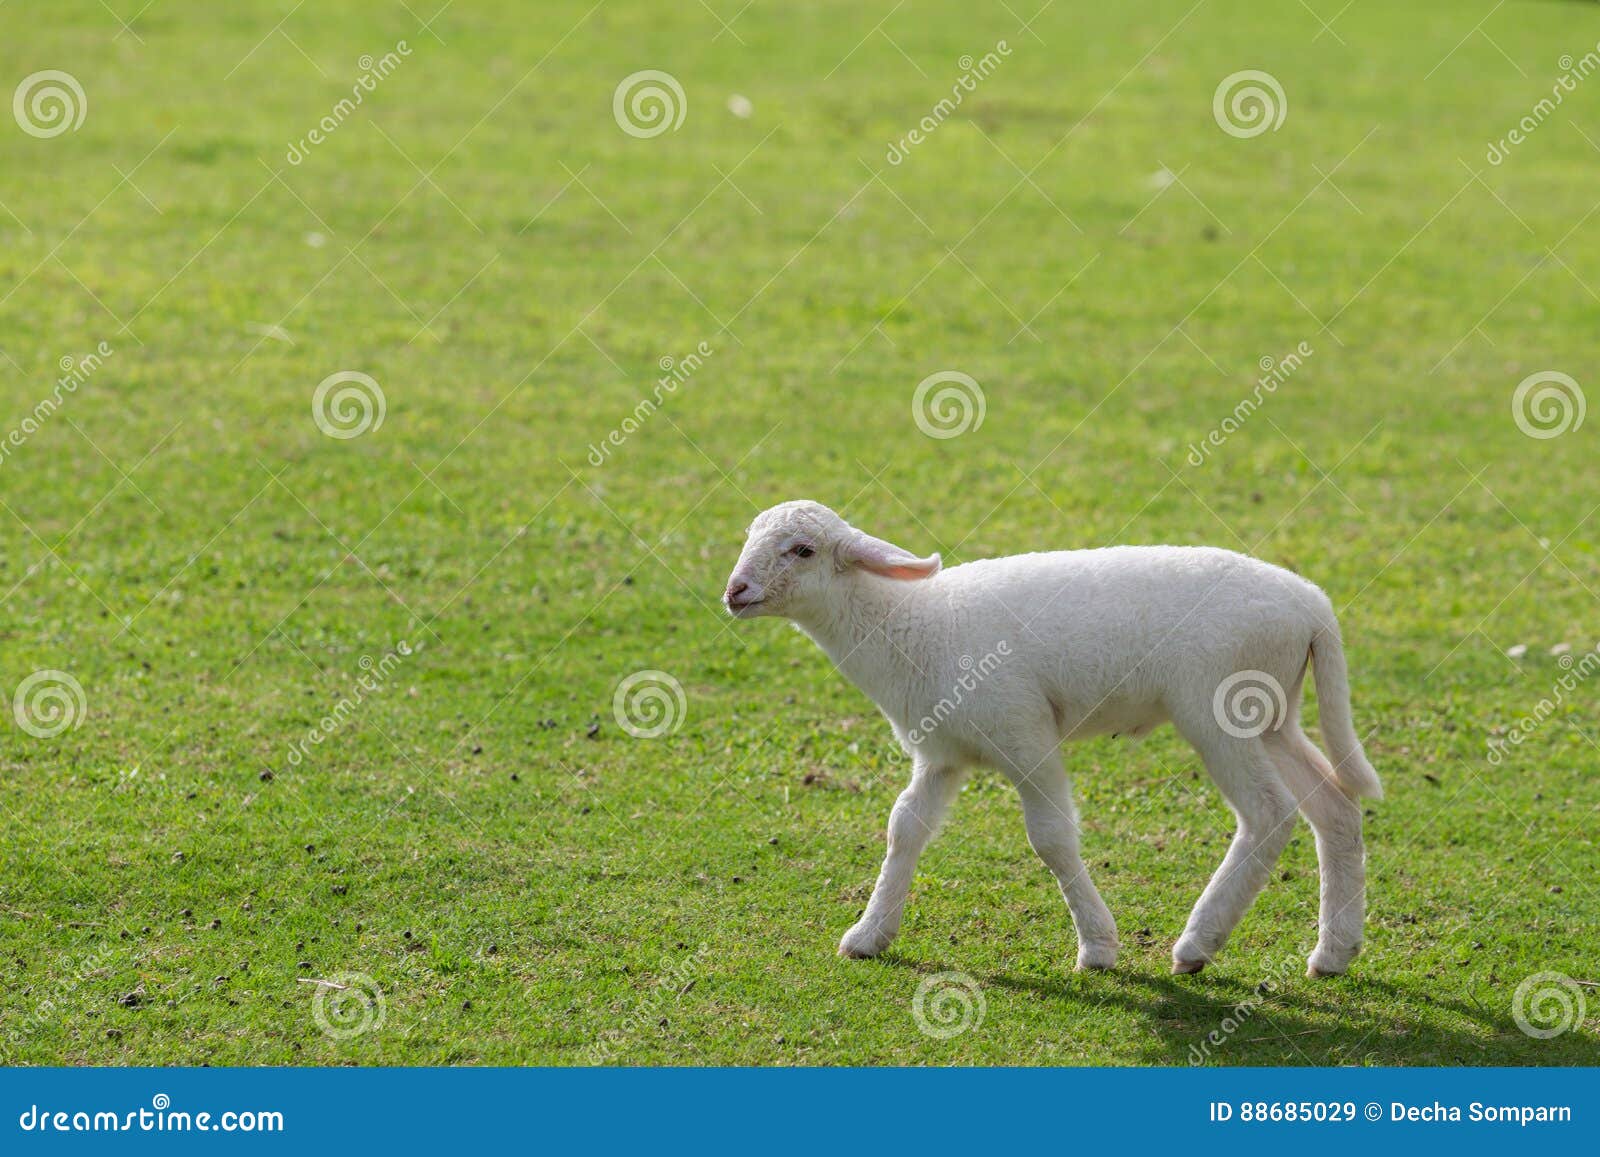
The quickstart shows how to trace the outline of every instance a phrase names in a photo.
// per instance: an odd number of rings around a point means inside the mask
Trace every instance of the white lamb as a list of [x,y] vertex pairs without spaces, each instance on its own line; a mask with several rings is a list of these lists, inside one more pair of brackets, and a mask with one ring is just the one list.
[[[916,863],[972,765],[990,765],[1007,775],[1021,795],[1029,841],[1059,882],[1078,934],[1078,968],[1110,968],[1119,950],[1116,928],[1080,857],[1078,821],[1058,748],[1061,741],[1102,733],[1140,735],[1168,720],[1195,747],[1238,818],[1236,835],[1173,948],[1173,972],[1194,973],[1215,957],[1259,891],[1290,838],[1297,808],[1314,829],[1321,878],[1319,938],[1308,962],[1308,976],[1340,975],[1360,951],[1365,914],[1361,797],[1381,798],[1381,785],[1352,726],[1344,655],[1332,606],[1322,590],[1287,570],[1223,549],[1176,547],[1119,547],[1003,557],[942,570],[938,554],[923,558],[857,530],[821,504],[797,500],[773,507],[755,518],[723,599],[735,617],[782,616],[794,621],[879,706],[913,760],[912,778],[890,813],[885,860],[865,913],[840,941],[839,953],[858,958],[878,955],[896,935]],[[1335,761],[1331,765],[1298,726],[1298,704],[1308,660],[1318,686],[1322,732]]]

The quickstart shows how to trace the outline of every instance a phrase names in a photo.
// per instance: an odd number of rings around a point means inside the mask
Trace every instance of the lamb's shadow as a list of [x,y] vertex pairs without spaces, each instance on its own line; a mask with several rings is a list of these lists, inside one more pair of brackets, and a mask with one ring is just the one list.
[[[1600,1053],[1583,1030],[1538,1040],[1521,1031],[1511,1014],[1509,992],[1504,1010],[1430,989],[1413,989],[1357,973],[1339,978],[1308,980],[1295,967],[1275,969],[1267,979],[1214,967],[1196,975],[1176,977],[1127,965],[1105,972],[1052,975],[994,972],[972,976],[980,985],[1028,994],[1059,1004],[1070,1019],[1109,1009],[1133,1015],[1148,1030],[1137,1059],[1150,1064],[1300,1065],[1355,1064],[1406,1065],[1593,1065]],[[926,974],[960,970],[950,963],[886,953],[881,963]],[[1419,1006],[1451,1015],[1413,1019]]]

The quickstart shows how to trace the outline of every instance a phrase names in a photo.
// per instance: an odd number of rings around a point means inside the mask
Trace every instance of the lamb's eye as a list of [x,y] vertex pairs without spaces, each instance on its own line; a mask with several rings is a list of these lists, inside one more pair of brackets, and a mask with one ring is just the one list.
[[814,552],[813,548],[802,543],[793,545],[788,552],[801,558],[808,558],[813,556]]

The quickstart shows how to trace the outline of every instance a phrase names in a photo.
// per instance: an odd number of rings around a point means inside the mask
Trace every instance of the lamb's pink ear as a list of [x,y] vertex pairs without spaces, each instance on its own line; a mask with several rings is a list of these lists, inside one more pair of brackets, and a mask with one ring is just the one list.
[[941,567],[941,558],[937,553],[922,559],[897,546],[852,528],[848,537],[840,549],[840,558],[848,565],[855,565],[885,577],[906,580],[925,579],[937,573]]

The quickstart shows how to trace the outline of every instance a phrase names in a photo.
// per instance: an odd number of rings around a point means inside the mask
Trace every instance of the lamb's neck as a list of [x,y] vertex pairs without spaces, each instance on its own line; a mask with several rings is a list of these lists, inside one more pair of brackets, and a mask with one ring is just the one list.
[[818,613],[796,623],[820,646],[841,672],[891,715],[904,706],[922,677],[918,669],[938,646],[938,640],[928,637],[941,619],[928,605],[932,593],[923,581],[896,581],[858,572],[841,585],[845,596]]

